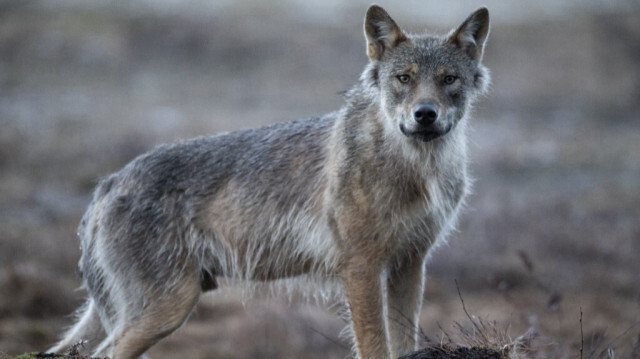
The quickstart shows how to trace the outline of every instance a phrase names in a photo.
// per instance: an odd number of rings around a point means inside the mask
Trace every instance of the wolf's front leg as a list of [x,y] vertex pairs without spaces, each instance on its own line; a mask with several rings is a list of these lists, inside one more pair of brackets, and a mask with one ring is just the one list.
[[363,359],[389,359],[390,355],[385,327],[382,294],[381,268],[372,264],[371,260],[363,257],[349,259],[342,274],[343,282],[350,310],[358,358]]
[[397,358],[401,356],[417,350],[417,340],[419,321],[419,316],[422,304],[423,295],[423,290],[425,279],[424,258],[415,257],[396,264],[396,265],[390,269],[387,282],[388,324],[391,347],[391,352],[392,358]]

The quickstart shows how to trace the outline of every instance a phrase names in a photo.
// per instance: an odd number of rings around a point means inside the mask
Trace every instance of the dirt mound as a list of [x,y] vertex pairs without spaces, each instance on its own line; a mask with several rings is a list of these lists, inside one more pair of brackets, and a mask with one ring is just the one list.
[[445,347],[428,347],[402,357],[399,359],[501,359],[505,357],[502,354],[491,349],[474,347],[459,347],[454,349]]

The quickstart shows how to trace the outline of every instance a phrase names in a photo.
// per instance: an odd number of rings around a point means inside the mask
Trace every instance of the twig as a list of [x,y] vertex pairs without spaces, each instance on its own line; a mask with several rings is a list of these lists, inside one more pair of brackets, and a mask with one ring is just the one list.
[[399,314],[400,318],[405,320],[408,324],[401,323],[400,320],[394,318],[394,322],[401,326],[403,328],[412,331],[417,328],[418,333],[424,342],[431,343],[430,338],[426,334],[421,326],[419,325],[415,328],[413,328],[414,324],[412,319],[405,314],[400,309],[396,307],[389,308]]
[[311,326],[312,325],[308,325],[307,327],[314,332],[318,334],[328,341],[343,349],[348,350],[350,349],[343,343],[333,338],[332,338]]
[[443,336],[441,337],[440,344],[441,347],[444,346],[443,340],[444,342],[445,338],[445,336],[448,343],[450,345],[454,344],[453,343],[453,341],[447,332],[444,330],[439,322],[437,322],[438,327],[440,330]]
[[461,303],[464,311],[468,318],[476,329],[484,339],[485,343],[489,343],[489,342],[484,333],[473,319],[472,317],[467,310],[458,284],[457,279],[454,279]]
[[605,349],[602,350],[601,354],[602,354],[613,346],[613,344],[621,338],[625,336],[628,332],[638,325],[640,324],[640,321],[637,321],[620,334],[614,338],[609,342],[605,345]]
[[583,332],[582,316],[583,316],[582,308],[580,306],[580,322],[581,338],[580,357],[582,359],[583,359],[584,337],[583,334]]

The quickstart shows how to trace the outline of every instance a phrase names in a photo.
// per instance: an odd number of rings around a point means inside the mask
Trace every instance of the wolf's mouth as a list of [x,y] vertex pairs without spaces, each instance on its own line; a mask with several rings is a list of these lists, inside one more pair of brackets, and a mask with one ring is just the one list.
[[432,126],[428,128],[409,131],[401,122],[400,127],[401,132],[406,136],[411,138],[415,138],[424,142],[428,142],[443,136],[447,134],[451,130],[452,126],[451,124],[447,124],[447,126],[443,129]]

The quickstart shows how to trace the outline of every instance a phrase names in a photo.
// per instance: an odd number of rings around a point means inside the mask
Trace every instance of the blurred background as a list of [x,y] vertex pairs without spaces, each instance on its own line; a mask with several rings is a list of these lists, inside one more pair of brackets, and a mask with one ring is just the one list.
[[[46,349],[72,321],[70,315],[85,297],[75,272],[79,251],[75,230],[97,180],[158,144],[177,139],[314,116],[338,109],[343,102],[339,94],[356,82],[367,60],[361,23],[370,1],[270,1],[140,0],[135,2],[62,0],[0,0],[0,355]],[[437,341],[455,330],[455,323],[469,327],[455,282],[470,314],[493,323],[514,338],[528,331],[537,333],[542,358],[579,358],[582,339],[585,358],[601,358],[609,347],[621,358],[640,358],[640,39],[640,4],[636,1],[497,1],[379,0],[401,26],[411,31],[445,33],[481,4],[489,6],[493,24],[484,60],[493,73],[492,92],[476,106],[472,121],[471,150],[474,191],[448,246],[440,248],[430,261],[421,323],[428,340]],[[338,335],[344,325],[333,306],[279,298],[246,301],[238,291],[227,289],[204,297],[187,325],[150,350],[151,357],[227,358],[345,358],[350,345]]]

